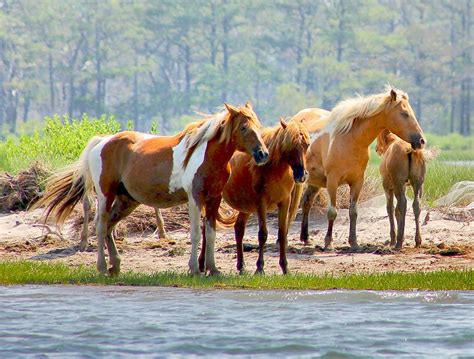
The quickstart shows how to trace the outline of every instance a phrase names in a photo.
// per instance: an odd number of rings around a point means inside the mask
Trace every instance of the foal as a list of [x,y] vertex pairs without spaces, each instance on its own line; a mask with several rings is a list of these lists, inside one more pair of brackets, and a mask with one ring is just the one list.
[[279,125],[273,128],[263,130],[262,135],[263,140],[269,150],[270,155],[267,164],[259,167],[248,154],[237,152],[230,161],[231,175],[223,191],[223,197],[228,204],[239,212],[237,216],[225,216],[219,211],[218,221],[226,225],[234,225],[237,248],[237,269],[242,273],[244,272],[243,241],[246,223],[251,214],[257,212],[259,224],[258,240],[259,244],[259,252],[256,273],[264,273],[264,263],[263,252],[268,234],[266,220],[267,211],[278,207],[278,238],[280,249],[280,258],[279,263],[283,273],[288,273],[288,267],[286,255],[288,224],[288,213],[291,195],[295,183],[302,183],[306,180],[307,174],[305,167],[305,156],[309,143],[309,134],[305,127],[298,122],[292,122],[286,123],[282,118]]
[[[415,238],[415,247],[420,247],[422,239],[421,238],[419,221],[420,213],[420,201],[422,194],[426,171],[426,162],[434,157],[434,153],[431,150],[421,149],[414,150],[410,144],[404,141],[388,130],[384,130],[377,138],[376,152],[380,155],[384,155],[379,168],[382,177],[385,194],[387,201],[387,211],[390,223],[390,234],[391,240],[390,245],[399,249],[402,248],[404,238],[405,220],[407,207],[406,192],[406,186],[411,185],[414,193],[413,208],[416,229]],[[394,215],[394,194],[397,200],[395,215],[398,229],[395,231]]]

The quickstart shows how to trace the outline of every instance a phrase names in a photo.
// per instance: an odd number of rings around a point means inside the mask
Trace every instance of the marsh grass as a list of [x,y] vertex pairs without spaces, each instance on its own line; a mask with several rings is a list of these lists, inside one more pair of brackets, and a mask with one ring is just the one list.
[[50,284],[95,285],[159,286],[164,287],[180,287],[202,289],[209,289],[213,288],[226,289],[308,290],[346,289],[363,290],[474,290],[474,270],[407,273],[355,274],[340,276],[329,274],[319,276],[303,274],[279,275],[246,275],[242,276],[226,275],[211,277],[200,277],[174,272],[165,272],[149,274],[126,272],[115,278],[111,278],[98,274],[94,268],[85,266],[71,267],[61,263],[56,263],[25,261],[15,261],[11,262],[0,262],[0,285]]

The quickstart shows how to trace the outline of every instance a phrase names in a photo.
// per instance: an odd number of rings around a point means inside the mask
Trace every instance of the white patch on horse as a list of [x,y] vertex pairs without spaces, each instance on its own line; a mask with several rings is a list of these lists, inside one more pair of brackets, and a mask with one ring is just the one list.
[[105,201],[105,195],[102,191],[100,187],[100,177],[102,173],[102,161],[101,154],[104,146],[107,144],[111,137],[104,137],[95,147],[91,149],[88,158],[88,163],[89,169],[91,176],[99,202]]
[[172,193],[182,188],[190,194],[192,186],[192,183],[198,169],[204,161],[204,159],[207,147],[207,142],[199,144],[191,156],[185,169],[183,169],[184,165],[184,161],[187,152],[186,143],[186,137],[181,140],[181,142],[173,148],[173,168],[169,184],[169,192]]

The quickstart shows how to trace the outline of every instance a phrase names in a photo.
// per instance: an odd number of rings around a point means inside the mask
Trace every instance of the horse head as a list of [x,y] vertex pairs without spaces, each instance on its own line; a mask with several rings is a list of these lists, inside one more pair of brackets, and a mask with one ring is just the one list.
[[411,144],[411,145],[414,150],[423,148],[425,146],[426,142],[423,132],[417,120],[414,112],[409,102],[408,96],[403,93],[398,93],[393,87],[390,91],[390,104],[387,108],[387,121],[385,127],[390,131],[394,133],[405,141]]
[[224,126],[228,126],[230,130],[223,133],[227,132],[229,137],[235,142],[237,150],[244,152],[252,156],[258,165],[263,165],[268,161],[269,153],[259,133],[259,129],[261,126],[259,119],[253,110],[251,105],[248,101],[245,105],[238,108],[226,103],[225,106],[229,114],[228,120]]
[[280,126],[282,127],[282,131],[281,143],[279,147],[281,152],[281,158],[285,159],[292,169],[294,181],[297,183],[303,183],[307,180],[308,173],[306,169],[306,153],[310,143],[310,139],[308,131],[302,123],[298,121],[291,121],[287,124],[284,119],[280,117]]

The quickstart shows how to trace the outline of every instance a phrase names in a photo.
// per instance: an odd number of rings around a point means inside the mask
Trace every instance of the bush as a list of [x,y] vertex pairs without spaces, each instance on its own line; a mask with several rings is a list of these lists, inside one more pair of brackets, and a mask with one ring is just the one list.
[[62,117],[56,115],[52,118],[48,117],[45,120],[45,127],[43,131],[36,131],[31,135],[22,135],[18,137],[9,137],[6,141],[0,143],[0,170],[17,173],[21,170],[29,167],[35,162],[40,162],[50,169],[61,167],[74,161],[78,158],[90,139],[96,135],[114,134],[121,130],[121,124],[112,116],[108,117],[104,115],[99,118],[89,118],[86,114],[80,120],[74,119],[70,119],[66,116]]

